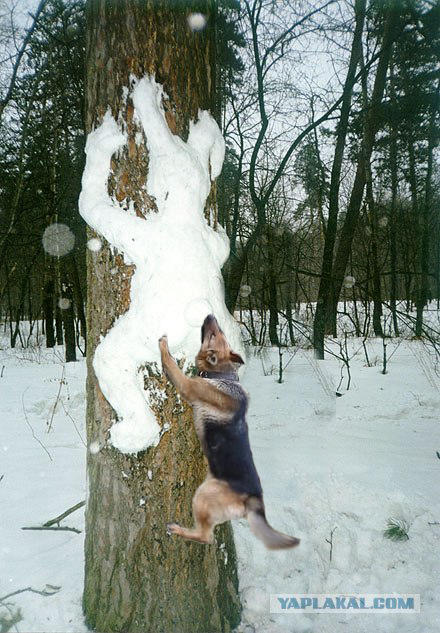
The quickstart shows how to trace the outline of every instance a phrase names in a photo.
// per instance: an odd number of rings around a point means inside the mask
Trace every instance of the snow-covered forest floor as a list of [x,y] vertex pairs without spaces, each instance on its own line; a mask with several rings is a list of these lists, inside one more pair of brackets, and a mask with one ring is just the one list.
[[12,618],[22,618],[11,630],[25,633],[33,631],[66,633],[86,631],[81,611],[81,597],[83,578],[83,565],[84,515],[83,508],[68,517],[60,524],[81,530],[80,534],[70,531],[22,530],[22,528],[40,526],[64,512],[68,508],[85,499],[86,453],[85,430],[85,386],[86,368],[85,361],[65,364],[63,360],[63,349],[47,350],[43,347],[11,350],[2,345],[0,353],[0,452],[0,505],[1,509],[0,536],[0,625]]
[[[264,487],[267,518],[274,527],[301,538],[301,546],[293,551],[269,552],[251,534],[246,521],[234,523],[244,617],[238,631],[265,633],[300,632],[339,633],[343,631],[370,632],[434,633],[440,616],[440,503],[438,495],[440,438],[439,434],[440,380],[430,351],[419,341],[389,341],[387,374],[382,374],[382,340],[370,340],[367,345],[369,368],[361,339],[350,339],[349,345],[351,384],[346,392],[348,374],[345,368],[341,385],[341,362],[334,358],[318,363],[310,350],[284,351],[284,383],[278,384],[278,349],[248,350],[247,370],[243,382],[251,397],[248,421],[254,458]],[[6,623],[13,617],[18,621],[9,629],[21,632],[84,633],[81,603],[83,576],[83,507],[60,523],[82,532],[21,530],[25,527],[40,526],[85,498],[85,361],[64,365],[61,347],[52,351],[37,348],[9,350],[5,338],[0,346],[0,488],[1,510],[0,535],[0,630],[8,630]],[[268,612],[270,593],[388,593],[421,594],[420,614],[386,614],[272,615]],[[409,539],[393,542],[382,535],[390,518],[407,522]],[[337,386],[342,397],[334,397]]]

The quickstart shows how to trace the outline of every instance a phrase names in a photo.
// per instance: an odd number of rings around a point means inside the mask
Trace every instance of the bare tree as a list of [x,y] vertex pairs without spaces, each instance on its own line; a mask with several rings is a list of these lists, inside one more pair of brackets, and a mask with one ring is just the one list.
[[325,291],[325,301],[321,296],[320,309],[317,321],[315,315],[315,349],[319,358],[323,358],[323,338],[325,327],[334,332],[336,328],[336,320],[337,306],[345,275],[357,222],[360,214],[369,165],[377,132],[380,125],[380,118],[379,114],[384,91],[388,66],[392,51],[392,46],[401,29],[400,15],[398,8],[394,3],[390,3],[387,10],[383,34],[371,98],[364,120],[361,146],[358,152],[356,173],[344,221],[341,230],[338,244],[331,267],[330,251],[334,245],[329,245],[328,262],[326,266],[326,277],[330,266],[331,273],[330,292]]
[[339,195],[343,158],[346,141],[353,89],[356,79],[356,72],[361,59],[362,39],[365,16],[366,0],[357,0],[355,4],[355,14],[356,22],[348,68],[343,90],[340,114],[336,132],[336,143],[331,174],[329,197],[329,208],[322,260],[321,277],[318,294],[316,311],[314,321],[314,345],[316,353],[319,358],[324,358],[324,337],[328,320],[329,301],[331,294],[334,245],[336,241],[339,209]]
[[[226,271],[226,283],[229,293],[229,306],[231,310],[235,305],[248,256],[258,241],[267,231],[267,210],[269,202],[281,180],[285,176],[290,162],[295,152],[305,138],[331,116],[341,102],[337,99],[324,112],[308,123],[299,120],[289,128],[290,139],[279,144],[279,150],[276,157],[269,166],[267,162],[268,144],[273,123],[281,105],[269,99],[271,80],[280,62],[287,59],[295,41],[311,32],[320,32],[321,24],[313,22],[317,15],[321,18],[334,1],[323,2],[319,7],[312,5],[295,12],[291,6],[284,6],[286,13],[281,19],[279,15],[283,10],[282,6],[273,7],[261,0],[246,0],[244,7],[246,22],[249,27],[253,66],[255,71],[256,89],[251,98],[246,99],[243,108],[234,106],[234,119],[249,118],[249,112],[256,105],[256,113],[251,117],[249,125],[253,139],[249,154],[247,173],[247,184],[254,215],[253,225],[240,248],[234,249]],[[269,302],[271,342],[278,345],[277,328],[277,293],[275,276],[269,272]],[[292,85],[282,87],[278,86],[278,102],[290,102]],[[266,26],[266,19],[268,14],[274,21],[276,13],[280,21],[276,28]],[[275,271],[274,254],[268,253],[269,270]],[[243,130],[237,125],[238,138],[242,140]],[[237,214],[237,204],[234,208],[234,218]],[[240,152],[244,145],[240,140]],[[266,243],[270,245],[270,238]]]

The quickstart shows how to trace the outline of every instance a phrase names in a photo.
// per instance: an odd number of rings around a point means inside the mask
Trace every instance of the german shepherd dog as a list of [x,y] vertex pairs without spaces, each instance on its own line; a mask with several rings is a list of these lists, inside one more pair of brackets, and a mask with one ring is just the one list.
[[267,548],[275,550],[296,547],[300,540],[272,529],[266,520],[261,483],[254,463],[249,441],[246,414],[249,398],[247,393],[238,381],[236,366],[244,363],[240,355],[232,351],[214,316],[208,315],[201,328],[202,345],[196,357],[197,377],[189,378],[179,368],[169,353],[166,334],[159,341],[162,363],[165,374],[187,402],[192,406],[196,431],[209,466],[208,476],[196,491],[192,504],[195,525],[193,529],[184,528],[176,523],[167,523],[168,534],[177,534],[187,539],[205,543],[213,543],[213,530],[215,526],[232,519],[246,518],[254,535],[262,541]]

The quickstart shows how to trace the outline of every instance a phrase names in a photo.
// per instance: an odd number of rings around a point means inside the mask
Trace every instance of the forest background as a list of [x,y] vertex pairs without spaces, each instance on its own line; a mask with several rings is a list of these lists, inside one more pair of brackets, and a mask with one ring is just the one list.
[[[228,145],[223,171],[217,185],[218,217],[230,239],[230,256],[223,270],[228,309],[246,311],[249,341],[255,344],[290,345],[305,337],[321,359],[325,355],[325,334],[337,334],[339,316],[350,306],[350,329],[358,335],[398,335],[403,326],[417,336],[437,336],[424,322],[423,311],[430,301],[440,302],[440,239],[438,154],[440,7],[438,2],[340,2],[220,1],[215,19],[217,46],[217,117]],[[1,75],[0,184],[0,313],[13,347],[24,335],[20,324],[28,320],[33,328],[43,327],[47,347],[65,342],[68,361],[86,352],[86,229],[77,209],[84,159],[85,133],[84,69],[85,41],[85,3],[42,0],[24,20],[17,5],[3,1],[0,16]]]

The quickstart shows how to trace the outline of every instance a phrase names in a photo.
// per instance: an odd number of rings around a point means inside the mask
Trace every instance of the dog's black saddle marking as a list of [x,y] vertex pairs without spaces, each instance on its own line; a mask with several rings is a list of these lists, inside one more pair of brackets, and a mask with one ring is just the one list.
[[231,422],[225,424],[209,419],[205,421],[205,437],[206,455],[212,475],[218,479],[226,481],[235,492],[244,493],[258,497],[262,496],[262,489],[259,477],[253,459],[248,436],[248,427],[245,417],[245,407],[236,412]]
[[238,375],[234,372],[227,373],[217,372],[204,371],[200,371],[198,375],[203,378],[221,380],[232,380],[237,381],[239,380]]

